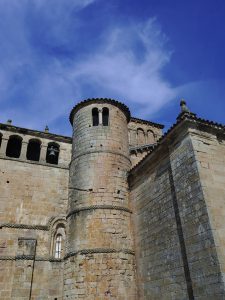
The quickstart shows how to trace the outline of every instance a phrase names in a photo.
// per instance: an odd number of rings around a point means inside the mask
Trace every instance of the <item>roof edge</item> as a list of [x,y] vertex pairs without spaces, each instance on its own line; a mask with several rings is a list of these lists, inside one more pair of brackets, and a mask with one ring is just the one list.
[[28,129],[23,127],[1,123],[0,124],[0,130],[3,130],[10,131],[22,134],[29,134],[34,136],[48,139],[53,140],[55,140],[67,143],[72,143],[72,137],[65,136],[52,133],[48,132],[40,131],[32,129]]
[[133,117],[131,115],[130,121],[138,122],[151,125],[157,128],[163,129],[165,126],[162,124],[156,123],[151,121],[145,120],[139,118]]
[[69,118],[71,125],[73,124],[73,119],[76,112],[82,108],[89,105],[89,104],[96,103],[103,104],[101,103],[106,103],[111,104],[117,107],[122,110],[126,117],[128,123],[130,120],[130,111],[128,107],[124,104],[123,103],[113,99],[109,98],[89,98],[87,99],[82,101],[77,104],[72,108]]
[[130,174],[136,170],[143,162],[148,157],[156,151],[167,138],[182,122],[188,121],[192,123],[198,123],[199,125],[203,125],[210,128],[214,128],[216,130],[222,130],[225,134],[225,125],[223,124],[212,121],[206,120],[198,117],[194,114],[189,112],[183,112],[177,117],[177,121],[169,128],[165,134],[160,137],[157,143],[158,144],[153,145],[152,149],[149,150],[151,151],[130,170]]

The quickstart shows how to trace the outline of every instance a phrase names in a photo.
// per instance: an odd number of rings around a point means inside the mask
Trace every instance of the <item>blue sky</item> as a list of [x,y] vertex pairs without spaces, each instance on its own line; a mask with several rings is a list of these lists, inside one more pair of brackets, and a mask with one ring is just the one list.
[[51,132],[70,136],[71,130],[68,118],[71,109],[78,101],[91,97],[105,97],[118,99],[129,106],[133,116],[163,123],[168,127],[174,122],[179,110],[179,100],[185,98],[191,110],[201,117],[224,123],[225,99],[225,0],[169,0],[141,0],[137,1],[127,0],[0,0],[0,122],[4,123],[8,119],[12,119],[14,125],[41,130],[48,124]]

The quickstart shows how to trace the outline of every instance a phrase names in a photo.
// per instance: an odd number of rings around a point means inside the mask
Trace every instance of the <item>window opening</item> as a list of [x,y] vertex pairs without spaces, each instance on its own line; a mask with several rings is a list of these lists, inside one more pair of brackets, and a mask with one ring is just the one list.
[[56,236],[55,249],[55,253],[54,257],[57,258],[61,258],[62,246],[62,236],[63,235],[59,234]]
[[97,108],[93,108],[92,111],[92,116],[93,126],[98,126],[99,124],[99,113]]
[[30,140],[28,144],[27,151],[27,158],[28,160],[39,161],[40,157],[41,142],[38,140]]
[[49,143],[47,149],[46,158],[46,162],[52,164],[58,164],[59,152],[59,145],[55,143]]
[[151,144],[153,144],[155,139],[153,131],[149,130],[147,132],[148,143]]
[[22,144],[22,138],[19,136],[10,136],[9,140],[8,140],[6,152],[6,156],[10,157],[19,158],[20,156]]
[[102,112],[103,122],[103,126],[108,126],[109,124],[109,109],[105,107],[104,107]]
[[143,129],[139,128],[138,130],[137,128],[137,141],[138,145],[142,145],[145,144],[145,135]]

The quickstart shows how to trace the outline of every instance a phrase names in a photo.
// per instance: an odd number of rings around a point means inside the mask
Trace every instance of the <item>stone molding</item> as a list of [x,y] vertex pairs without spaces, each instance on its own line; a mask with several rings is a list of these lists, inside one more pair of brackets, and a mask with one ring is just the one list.
[[84,153],[82,153],[72,158],[70,164],[76,159],[81,157],[82,156],[95,153],[108,153],[121,156],[128,160],[130,162],[131,162],[130,158],[127,156],[121,153],[115,151],[105,150],[96,150],[92,151],[87,151]]
[[8,228],[25,229],[30,229],[39,230],[48,231],[50,226],[48,225],[32,225],[24,224],[8,223],[2,223],[1,225],[0,223],[0,228]]
[[53,257],[43,257],[31,255],[27,255],[7,256],[0,256],[0,261],[3,260],[9,260],[13,261],[20,260],[30,260],[41,261],[58,262],[62,262],[62,261],[74,256],[79,255],[93,254],[122,253],[131,255],[135,255],[134,251],[133,251],[129,249],[123,249],[105,248],[98,248],[94,249],[85,249],[67,253],[62,259],[57,259]]
[[65,259],[78,255],[95,254],[99,254],[116,253],[122,253],[126,254],[135,255],[134,251],[133,251],[129,249],[122,249],[104,248],[98,248],[94,249],[85,249],[72,252],[67,253],[64,258]]
[[64,260],[62,259],[57,259],[53,257],[38,257],[40,256],[35,257],[34,255],[18,255],[16,256],[0,256],[0,261],[3,260],[9,260],[13,261],[20,260],[29,260],[42,261],[57,262],[61,262]]
[[66,220],[65,216],[61,215],[62,216],[55,216],[49,219],[48,223],[45,225],[39,225],[41,224],[33,225],[26,224],[12,223],[0,223],[0,229],[3,228],[7,228],[24,229],[29,229],[36,230],[49,231],[53,225],[57,222],[62,221],[66,222]]
[[33,161],[25,159],[19,158],[7,157],[5,154],[5,153],[0,155],[0,159],[16,161],[16,162],[32,164],[39,165],[47,167],[56,168],[62,169],[69,170],[69,167],[65,166],[66,165],[62,165],[50,164],[45,162],[39,161]]
[[108,205],[93,205],[91,206],[81,207],[73,210],[70,212],[68,214],[66,218],[70,218],[69,217],[82,211],[94,210],[99,209],[118,210],[123,211],[130,213],[132,213],[132,211],[128,208],[120,206]]

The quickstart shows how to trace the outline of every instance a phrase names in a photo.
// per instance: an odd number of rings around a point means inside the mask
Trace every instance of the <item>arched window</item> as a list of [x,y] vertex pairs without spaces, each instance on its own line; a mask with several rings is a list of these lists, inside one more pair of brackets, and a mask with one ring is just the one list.
[[109,109],[106,107],[104,107],[102,111],[102,116],[103,120],[102,118],[103,122],[103,126],[108,126],[109,124]]
[[130,129],[129,130],[129,144],[134,146],[135,145],[137,144],[137,137],[136,130]]
[[48,144],[46,156],[46,162],[52,164],[58,164],[59,152],[59,148],[61,147],[57,144],[53,142],[52,142]]
[[22,144],[22,138],[20,136],[14,135],[12,136],[10,136],[7,144],[6,155],[6,156],[10,157],[19,158],[20,156]]
[[2,134],[0,132],[0,146],[1,148],[2,138]]
[[66,231],[65,232],[66,225],[66,221],[64,220],[57,220],[53,225],[52,230],[51,228],[52,234],[51,241],[51,256],[58,259],[64,258],[63,257],[65,253],[65,248],[64,250],[65,245]]
[[149,144],[153,144],[155,142],[155,138],[154,133],[152,130],[148,130],[147,133],[147,139]]
[[93,126],[98,126],[99,124],[99,115],[98,108],[93,108],[92,111],[92,116]]
[[41,143],[40,141],[35,139],[30,139],[28,145],[27,149],[27,153],[26,155],[28,160],[39,161],[40,155],[40,149]]
[[57,234],[55,241],[55,248],[54,257],[59,259],[60,257],[61,259],[62,254],[61,256],[62,252],[62,236],[61,234]]
[[137,131],[137,141],[138,145],[144,145],[145,143],[145,137],[144,130],[140,128],[138,128]]

